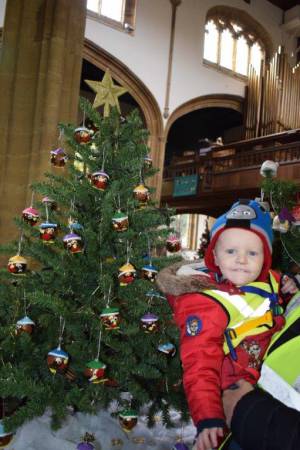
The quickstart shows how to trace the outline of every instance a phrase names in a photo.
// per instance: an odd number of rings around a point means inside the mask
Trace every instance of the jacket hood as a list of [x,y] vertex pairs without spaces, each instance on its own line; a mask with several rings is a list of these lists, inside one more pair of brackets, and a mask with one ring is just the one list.
[[216,289],[216,282],[213,281],[208,274],[201,271],[200,270],[204,268],[203,262],[191,263],[187,261],[181,261],[165,268],[160,271],[156,277],[155,281],[158,288],[163,294],[177,296],[188,293],[195,292],[200,292],[207,289]]

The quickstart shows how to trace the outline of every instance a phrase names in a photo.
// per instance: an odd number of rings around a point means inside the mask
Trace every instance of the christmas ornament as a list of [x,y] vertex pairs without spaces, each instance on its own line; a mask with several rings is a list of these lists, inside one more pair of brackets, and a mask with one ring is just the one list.
[[51,164],[56,167],[60,167],[61,168],[65,166],[67,160],[67,156],[65,152],[62,148],[58,148],[54,150],[53,149],[50,153],[51,157]]
[[146,205],[150,197],[150,195],[149,191],[145,186],[143,183],[140,184],[134,188],[133,193],[135,199],[139,202],[141,206]]
[[139,320],[141,320],[141,324],[140,326],[141,330],[142,330],[147,333],[157,332],[159,328],[159,319],[156,315],[149,312],[148,312]]
[[120,286],[125,286],[131,283],[135,280],[136,276],[136,270],[134,266],[131,263],[127,262],[127,263],[120,267],[119,270],[118,278]]
[[69,355],[58,346],[57,348],[50,351],[47,356],[47,362],[49,369],[51,373],[56,374],[56,372],[62,372],[62,374],[67,367],[69,362]]
[[9,259],[8,264],[8,271],[13,274],[16,275],[21,275],[25,273],[27,268],[27,260],[23,257],[21,255],[17,254]]
[[41,224],[39,228],[40,230],[40,238],[43,242],[48,243],[53,243],[55,240],[57,232],[58,225],[55,223],[45,222]]
[[102,191],[104,191],[107,187],[109,179],[109,175],[103,171],[99,171],[92,173],[90,176],[90,181],[93,187],[94,187]]
[[46,196],[42,199],[42,203],[46,206],[48,206],[52,211],[53,209],[53,211],[57,209],[57,203],[51,198],[47,196]]
[[83,247],[82,238],[78,235],[74,233],[70,233],[66,235],[65,235],[63,239],[64,247],[72,253],[78,253],[83,252]]
[[179,442],[175,444],[172,448],[172,450],[189,450],[189,447],[185,444],[183,442]]
[[110,111],[110,107],[117,107],[117,109],[120,113],[120,108],[119,104],[118,97],[124,94],[127,90],[123,87],[114,84],[110,73],[109,69],[107,69],[101,82],[93,80],[84,80],[91,88],[96,94],[93,105],[94,108],[104,105],[104,117],[109,116]]
[[290,226],[295,220],[294,216],[291,214],[287,208],[282,208],[282,209],[279,214],[274,217],[272,227],[275,230],[280,232],[281,233],[286,233],[290,230]]
[[158,272],[158,269],[154,266],[151,264],[150,264],[142,267],[141,272],[141,277],[146,280],[153,282],[154,282],[156,276]]
[[87,432],[86,432],[84,436],[82,438],[82,442],[77,445],[77,450],[94,450],[95,448],[95,446],[91,443],[95,441],[95,439],[94,435]]
[[128,218],[128,216],[120,211],[119,209],[115,214],[112,219],[112,225],[114,230],[118,232],[122,232],[127,230],[129,225]]
[[69,217],[68,221],[68,225],[71,231],[79,231],[83,230],[83,226],[75,219],[74,219],[71,217]]
[[176,352],[176,348],[175,347],[172,343],[168,342],[167,343],[159,344],[158,349],[158,351],[172,357],[174,356]]
[[278,168],[280,163],[269,160],[265,160],[267,161],[264,161],[260,169],[260,175],[267,178],[268,177],[273,178],[271,177],[276,177]]
[[74,138],[78,144],[84,145],[90,142],[91,140],[91,134],[89,129],[84,126],[80,126],[82,127],[77,127],[74,132]]
[[167,250],[171,253],[175,253],[181,250],[181,243],[179,237],[174,234],[169,235],[169,236],[166,241],[166,246]]
[[96,359],[87,363],[84,372],[84,376],[88,378],[89,379],[87,380],[93,384],[97,384],[105,381],[104,378],[105,373],[106,365],[97,359]]
[[36,225],[39,218],[39,214],[37,210],[36,209],[32,207],[27,207],[29,208],[25,208],[22,212],[22,216],[25,222],[26,222],[32,226]]
[[9,445],[13,438],[13,433],[9,432],[5,432],[5,430],[4,425],[2,420],[0,420],[0,448],[4,448],[8,445]]
[[148,155],[144,157],[144,167],[147,169],[151,168],[152,166],[153,161],[151,156],[149,153]]
[[119,328],[120,320],[120,316],[119,309],[114,307],[107,307],[102,310],[102,311],[100,315],[100,319],[103,324],[105,329],[108,330],[112,330],[117,329]]
[[136,426],[138,417],[136,411],[129,409],[128,410],[124,410],[119,413],[119,422],[124,432],[129,432]]
[[35,326],[35,322],[31,320],[28,316],[26,316],[21,319],[17,321],[16,326],[16,334],[19,335],[23,332],[30,334],[32,334],[33,330]]

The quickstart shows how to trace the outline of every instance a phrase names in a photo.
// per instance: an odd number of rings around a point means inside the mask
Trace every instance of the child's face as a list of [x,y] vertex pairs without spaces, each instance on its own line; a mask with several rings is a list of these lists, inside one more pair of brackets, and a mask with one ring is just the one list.
[[217,241],[214,251],[215,264],[218,266],[224,278],[225,278],[237,286],[241,286],[247,284],[256,280],[261,272],[264,260],[264,255],[263,244],[260,238],[254,233],[247,230],[234,228],[226,230],[222,233]]

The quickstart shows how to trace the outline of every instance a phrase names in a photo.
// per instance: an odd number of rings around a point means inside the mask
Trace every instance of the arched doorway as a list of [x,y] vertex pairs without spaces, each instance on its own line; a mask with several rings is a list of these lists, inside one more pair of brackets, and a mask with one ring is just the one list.
[[[138,105],[142,112],[146,127],[149,131],[149,145],[153,161],[153,165],[157,168],[162,168],[164,151],[162,138],[163,130],[163,123],[160,109],[155,99],[149,90],[137,76],[126,66],[116,58],[89,40],[85,39],[83,54],[83,59],[104,71],[109,68],[112,76],[118,83],[126,87],[130,95]],[[150,179],[149,184],[156,187],[156,197],[160,198],[160,190],[162,174],[160,172]]]

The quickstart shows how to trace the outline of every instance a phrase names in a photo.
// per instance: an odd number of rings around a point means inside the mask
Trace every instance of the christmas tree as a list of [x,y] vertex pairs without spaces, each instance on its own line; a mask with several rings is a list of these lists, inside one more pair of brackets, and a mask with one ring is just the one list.
[[275,238],[273,246],[273,267],[278,269],[293,276],[300,271],[300,206],[299,187],[294,181],[282,179],[277,177],[277,171],[280,163],[268,160],[261,165],[260,173],[263,178],[261,185],[261,198],[262,206],[270,209],[273,216],[273,229],[275,232]]
[[[47,407],[51,408],[54,426],[58,426],[69,411],[95,412],[99,407],[106,408],[116,399],[118,407],[116,411],[123,429],[128,432],[136,423],[141,406],[148,405],[149,425],[153,424],[155,413],[162,410],[164,423],[170,425],[169,408],[173,407],[183,412],[185,420],[187,411],[181,384],[181,368],[176,348],[177,334],[166,299],[154,289],[153,281],[158,270],[172,261],[156,256],[166,244],[169,233],[170,211],[158,209],[153,199],[153,190],[146,187],[146,179],[154,174],[147,145],[148,133],[143,127],[138,112],[134,111],[123,119],[117,107],[105,109],[104,118],[88,101],[81,99],[81,105],[85,118],[82,126],[60,125],[60,148],[51,151],[52,172],[45,174],[45,181],[31,185],[34,195],[31,203],[16,222],[20,230],[20,239],[1,248],[9,258],[8,267],[1,270],[1,319],[0,335],[1,345],[0,398],[18,400],[20,405],[11,416],[4,418],[5,429],[14,430],[26,420],[43,414]],[[106,104],[119,106],[108,97]]]

